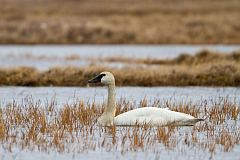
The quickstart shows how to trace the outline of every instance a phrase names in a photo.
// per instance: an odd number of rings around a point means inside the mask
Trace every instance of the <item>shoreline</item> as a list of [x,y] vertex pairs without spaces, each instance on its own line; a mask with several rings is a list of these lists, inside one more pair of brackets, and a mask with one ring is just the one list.
[[[142,64],[146,66],[125,66],[118,68],[101,65],[96,65],[92,64],[84,67],[58,67],[52,68],[42,71],[35,68],[29,67],[0,68],[0,86],[86,86],[88,80],[95,75],[103,71],[111,71],[116,77],[116,82],[117,86],[144,86],[148,87],[159,86],[231,86],[240,87],[240,56],[239,52],[234,52],[227,54],[220,54],[208,51],[202,51],[194,55],[190,55],[182,54],[175,58],[162,60],[145,58],[147,59],[130,59],[122,57],[113,57],[100,59],[104,62],[117,62],[137,64]],[[71,60],[79,59],[79,57],[72,56]],[[29,57],[32,58],[44,58],[42,57]]]

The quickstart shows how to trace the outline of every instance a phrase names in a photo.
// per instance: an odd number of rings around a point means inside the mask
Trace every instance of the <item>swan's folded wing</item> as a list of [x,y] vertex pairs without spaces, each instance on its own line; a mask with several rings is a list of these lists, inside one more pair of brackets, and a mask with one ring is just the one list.
[[158,126],[162,126],[167,124],[167,121],[164,119],[160,117],[156,117],[150,116],[148,117],[144,116],[128,117],[127,118],[127,114],[125,114],[114,118],[114,124],[118,126],[124,126],[141,125],[145,125]]
[[146,124],[154,126],[163,126],[171,124],[173,124],[176,122],[181,122],[186,121],[190,119],[194,119],[195,118],[191,116],[184,113],[177,112],[162,108],[152,107],[143,107],[145,108],[141,108],[135,109],[119,115],[114,118],[114,124],[117,125],[136,125],[136,124],[140,125],[144,125]]

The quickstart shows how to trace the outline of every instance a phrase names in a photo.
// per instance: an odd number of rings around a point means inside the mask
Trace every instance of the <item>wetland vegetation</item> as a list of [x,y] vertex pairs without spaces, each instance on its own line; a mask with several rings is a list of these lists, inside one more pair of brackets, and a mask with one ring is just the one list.
[[[99,73],[105,70],[111,71],[116,77],[116,84],[119,86],[240,86],[240,52],[236,51],[228,54],[223,54],[205,50],[204,50],[194,55],[183,54],[175,58],[162,60],[162,59],[141,58],[115,57],[108,57],[100,59],[91,59],[92,63],[91,65],[83,67],[59,67],[51,68],[45,71],[41,71],[30,67],[4,68],[0,68],[0,85],[29,86],[87,86],[87,80]],[[120,62],[126,64],[130,64],[133,66],[114,67],[104,66],[104,62]],[[78,59],[81,57],[72,55],[71,60]],[[101,61],[101,65],[94,65],[95,61]],[[31,56],[30,58],[35,58]],[[141,65],[134,65],[139,64]]]
[[35,0],[0,0],[0,8],[1,12],[0,19],[0,44],[80,44],[173,44],[240,44],[239,32],[240,28],[240,16],[239,12],[240,8],[240,4],[239,0],[203,0],[199,1],[191,0],[154,0],[146,1],[132,0],[130,4],[128,0],[103,0],[99,1],[61,0],[41,0],[36,2]]
[[[136,57],[132,58],[115,56],[87,58],[92,63],[84,67],[59,67],[42,70],[29,67],[0,68],[0,85],[4,86],[0,102],[0,139],[1,147],[0,152],[4,153],[1,159],[27,159],[22,157],[32,155],[37,159],[41,159],[45,154],[48,158],[54,154],[55,159],[59,157],[77,159],[81,158],[94,159],[98,156],[116,158],[140,159],[144,157],[148,159],[173,159],[177,158],[182,159],[219,159],[223,158],[237,159],[240,143],[240,123],[239,94],[238,87],[240,83],[240,55],[238,50],[228,53],[221,53],[207,50],[203,50],[194,55],[182,54],[177,57],[169,59],[145,58]],[[74,90],[61,89],[61,96],[56,100],[49,100],[48,90],[54,93],[54,87],[47,87],[32,98],[32,94],[41,88],[34,88],[34,92],[31,88],[26,89],[22,87],[5,87],[9,86],[86,86],[89,79],[106,69],[114,73],[117,86],[234,86],[228,92],[215,90],[214,94],[207,94],[210,90],[206,89],[202,92],[198,92],[192,96],[192,101],[187,98],[191,91],[182,96],[189,100],[185,101],[181,98],[181,92],[174,97],[175,93],[171,93],[173,98],[160,99],[169,93],[165,92],[158,95],[160,91],[166,90],[166,88],[158,91],[154,87],[149,92],[155,91],[151,95],[152,100],[148,99],[150,95],[146,93],[132,99],[128,99],[131,94],[136,94],[146,89],[139,90],[128,92],[130,88],[126,88],[121,94],[121,99],[118,98],[116,115],[140,107],[154,106],[159,107],[167,107],[172,110],[189,114],[196,117],[204,118],[206,120],[192,127],[178,127],[174,126],[160,127],[141,126],[123,127],[101,127],[96,124],[96,120],[101,114],[105,106],[104,97],[99,96],[87,101],[89,95],[95,95],[93,88],[84,88],[84,91],[76,87],[79,91],[76,95]],[[48,55],[40,56],[32,54],[24,54],[26,60],[49,61],[58,60],[59,57]],[[85,58],[73,54],[62,57],[65,61],[73,61]],[[107,65],[108,63],[122,63],[122,67]],[[97,65],[95,61],[99,61],[106,65]],[[204,94],[212,96],[200,97]],[[192,87],[186,89],[195,91]],[[201,90],[201,88],[195,88],[195,90]],[[170,91],[175,92],[176,88]],[[157,95],[153,100],[153,95]]]
[[[0,45],[0,65],[0,160],[57,159],[67,160],[72,159],[184,159],[227,159],[238,160],[240,151],[240,52],[239,48],[240,40],[240,0],[234,0],[127,0],[49,0],[0,0]],[[191,127],[178,127],[174,126],[156,127],[134,125],[130,127],[123,126],[101,127],[96,124],[96,120],[102,113],[106,105],[104,89],[86,88],[88,80],[103,71],[110,71],[115,75],[118,94],[116,115],[120,114],[139,107],[155,106],[163,108],[167,107],[171,110],[186,113],[205,120]],[[109,44],[104,47],[90,44]],[[82,46],[72,44],[88,44]],[[127,44],[120,47],[119,44]]]
[[[0,140],[2,148],[7,152],[11,152],[16,148],[23,150],[35,150],[47,153],[53,151],[63,154],[63,153],[80,154],[87,153],[91,151],[102,151],[119,153],[123,156],[130,152],[142,152],[149,153],[155,157],[161,156],[162,149],[172,153],[176,152],[175,156],[185,154],[199,158],[205,154],[204,158],[214,158],[218,154],[232,152],[236,146],[240,144],[240,136],[239,119],[240,113],[239,104],[230,101],[226,98],[219,98],[218,100],[206,101],[202,101],[196,104],[190,102],[184,103],[174,104],[168,101],[164,102],[166,106],[173,110],[186,113],[198,117],[204,117],[205,121],[200,123],[193,127],[176,127],[172,126],[164,127],[152,128],[148,126],[116,127],[117,126],[102,128],[96,125],[96,120],[102,112],[105,104],[90,103],[86,103],[82,101],[76,101],[71,104],[66,104],[60,108],[56,107],[56,103],[54,100],[50,102],[46,103],[39,101],[34,101],[30,98],[21,103],[12,102],[0,107]],[[117,115],[135,108],[134,104],[123,98],[117,104]],[[151,103],[145,99],[142,99],[139,104],[141,107],[152,106],[159,106],[161,100],[157,99]],[[187,151],[191,148],[192,152]],[[170,155],[164,157],[171,157]]]

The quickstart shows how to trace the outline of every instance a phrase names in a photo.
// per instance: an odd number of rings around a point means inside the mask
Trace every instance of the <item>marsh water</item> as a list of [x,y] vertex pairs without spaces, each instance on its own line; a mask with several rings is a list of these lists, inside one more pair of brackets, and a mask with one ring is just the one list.
[[[176,104],[181,103],[192,103],[196,104],[200,103],[204,101],[215,101],[222,98],[226,98],[230,101],[240,103],[240,87],[177,87],[116,87],[117,97],[117,102],[124,98],[129,101],[134,102],[137,108],[141,100],[145,99],[151,102],[157,99],[162,101],[162,106],[168,101]],[[100,104],[107,101],[107,89],[104,87],[46,87],[0,87],[0,104],[5,104],[10,103],[14,101],[18,103],[22,103],[26,99],[30,98],[36,102],[40,100],[42,102],[49,102],[53,100],[57,102],[59,107],[62,107],[64,104],[73,103],[77,101],[83,101],[86,103],[90,103],[94,102]]]
[[[81,46],[75,45],[69,46],[47,45],[25,46],[11,45],[0,46],[0,66],[6,68],[10,67],[27,66],[33,67],[42,70],[57,66],[64,67],[69,66],[83,66],[92,63],[88,58],[95,58],[113,56],[118,56],[140,58],[172,58],[184,53],[191,54],[195,54],[203,49],[208,49],[221,52],[231,52],[240,49],[240,46],[226,46],[222,45],[202,46],[196,45],[190,46],[186,45],[182,46],[175,45],[157,46],[140,46],[128,45],[116,46],[112,45],[102,46],[93,46],[85,45]],[[95,133],[89,143],[97,142],[99,145],[96,150],[85,150],[81,153],[76,153],[74,150],[79,146],[69,143],[69,151],[60,154],[56,149],[49,152],[42,152],[35,148],[21,150],[19,147],[13,148],[11,152],[6,152],[6,148],[0,148],[0,159],[6,160],[10,159],[14,160],[29,159],[60,159],[64,160],[71,159],[94,159],[98,158],[105,159],[187,159],[211,159],[210,153],[206,150],[202,150],[194,146],[181,145],[177,148],[172,150],[168,150],[163,147],[161,143],[154,147],[136,151],[128,151],[123,154],[118,148],[122,145],[117,143],[116,147],[109,151],[105,148],[101,148],[101,143],[108,135],[99,135],[103,133],[101,130],[95,130]],[[161,100],[157,107],[167,107],[165,102],[170,102],[171,104],[190,103],[195,105],[201,108],[201,103],[206,102],[210,104],[226,99],[230,102],[239,106],[240,102],[240,87],[117,87],[116,89],[118,102],[124,99],[133,103],[136,108],[140,106],[141,100],[146,99],[152,104],[156,100]],[[84,101],[84,103],[94,103],[101,104],[107,101],[107,89],[102,87],[28,87],[0,86],[0,108],[6,106],[10,103],[26,104],[30,98],[35,102],[47,103],[54,100],[60,110],[66,104],[70,104],[79,101]],[[220,147],[216,149],[216,153],[212,159],[231,159],[235,160],[239,159],[240,151],[240,145],[235,145],[233,149],[229,152],[224,152]],[[192,127],[184,127],[179,129],[177,135],[177,140],[184,141],[183,136],[186,131],[191,131]],[[239,126],[239,116],[236,122],[230,121],[225,125],[232,131]],[[119,129],[116,134],[121,137],[125,130],[122,131]],[[106,65],[120,66],[121,64],[110,63]],[[197,133],[201,137],[206,133]],[[151,133],[155,133],[154,129]]]
[[[93,63],[95,59],[94,64],[98,64],[103,65],[101,61],[98,61],[98,58],[110,57],[114,56],[115,57],[142,58],[157,58],[159,59],[172,58],[176,57],[181,54],[189,54],[193,55],[200,51],[205,49],[225,53],[229,53],[240,49],[240,45],[0,45],[0,63],[1,67],[10,67],[27,66],[34,67],[41,70],[45,70],[52,67],[81,66],[85,66]],[[114,66],[120,67],[124,64],[113,62],[115,63],[106,63],[105,61],[104,65]]]
[[[127,151],[127,146],[122,148],[120,139],[118,139],[118,143],[114,148],[107,150],[108,147],[102,148],[101,145],[104,142],[112,144],[112,139],[111,134],[102,135],[104,131],[95,126],[93,132],[95,132],[91,138],[87,140],[87,143],[96,143],[98,144],[96,149],[90,149],[88,144],[85,148],[82,143],[76,144],[67,143],[68,151],[61,153],[54,149],[49,152],[42,152],[35,148],[23,150],[17,147],[13,148],[11,152],[7,152],[2,148],[0,151],[0,159],[5,160],[11,159],[14,160],[28,160],[32,159],[32,155],[36,160],[47,159],[60,159],[64,160],[73,159],[89,159],[93,160],[97,157],[101,157],[101,159],[177,159],[208,159],[212,156],[208,151],[197,147],[189,146],[184,143],[179,145],[174,149],[167,149],[160,143],[154,142],[154,145],[149,148],[144,148],[143,150],[129,151],[122,152],[119,148]],[[140,107],[140,101],[145,98],[151,103],[156,99],[161,101],[158,107],[166,107],[166,102],[173,104],[183,103],[184,104],[192,104],[202,108],[202,103],[207,102],[210,106],[222,99],[226,99],[230,102],[239,105],[240,101],[240,88],[234,87],[164,87],[116,87],[117,97],[117,101],[121,101],[122,98],[134,103],[136,108]],[[59,108],[60,109],[66,104],[70,104],[79,101],[83,101],[86,103],[92,103],[101,104],[107,100],[107,90],[103,87],[43,87],[0,87],[0,103],[1,107],[5,106],[9,103],[28,104],[28,98],[32,99],[34,103],[41,102],[41,106],[54,100]],[[237,145],[229,152],[222,151],[221,147],[216,149],[217,154],[213,155],[213,159],[229,159],[236,160],[239,158],[240,150],[240,145]],[[191,133],[192,127],[184,127],[178,129],[175,136],[179,143],[183,141],[183,136],[187,134]],[[231,132],[239,133],[239,131],[235,131],[236,127],[240,124],[239,119],[236,122],[230,121],[224,124],[224,126],[231,128]],[[125,128],[117,128],[116,132],[116,136],[122,137],[125,132],[127,132]],[[79,153],[74,150],[82,147],[87,149]],[[149,133],[155,135],[156,130],[152,129]],[[205,133],[197,133],[201,138]],[[86,137],[77,137],[82,141]],[[221,129],[222,124],[216,127]]]

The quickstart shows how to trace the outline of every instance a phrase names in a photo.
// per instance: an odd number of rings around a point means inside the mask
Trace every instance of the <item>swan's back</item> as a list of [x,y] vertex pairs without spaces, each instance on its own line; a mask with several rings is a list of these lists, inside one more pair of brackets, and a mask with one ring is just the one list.
[[201,120],[202,119],[197,119],[190,115],[183,113],[172,111],[164,108],[150,107],[145,107],[141,108],[135,109],[119,115],[114,118],[114,124],[117,125],[133,125],[137,124],[142,125],[147,124],[153,126],[159,126],[172,125],[170,124],[177,125],[193,125],[197,122]]

